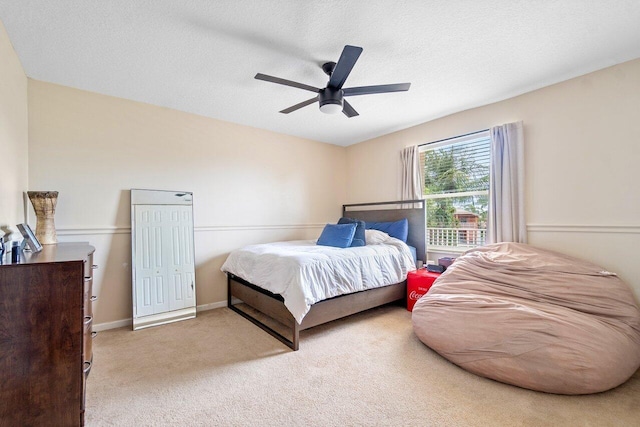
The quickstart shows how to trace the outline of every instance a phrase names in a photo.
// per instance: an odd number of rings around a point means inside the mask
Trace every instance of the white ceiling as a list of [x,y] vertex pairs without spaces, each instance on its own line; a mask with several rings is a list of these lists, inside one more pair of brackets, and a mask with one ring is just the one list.
[[[363,0],[228,0],[0,0],[0,16],[28,77],[95,92],[138,101],[338,145],[349,145],[466,109],[491,103],[615,64],[640,57],[640,0],[482,0]],[[309,92],[253,79],[258,72],[324,88],[328,79],[319,66],[326,61],[337,61],[346,43],[365,48],[344,87],[409,82],[413,84],[408,92],[350,97],[349,101],[361,116],[325,115],[314,104],[287,115],[277,112],[313,96]]]

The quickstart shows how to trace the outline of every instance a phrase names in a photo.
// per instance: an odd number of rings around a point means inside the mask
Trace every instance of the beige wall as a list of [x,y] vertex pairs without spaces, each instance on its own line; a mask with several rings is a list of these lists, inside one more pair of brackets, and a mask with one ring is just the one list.
[[98,301],[95,306],[96,324],[117,322],[131,317],[130,244],[130,188],[194,191],[194,203],[197,289],[197,302],[199,306],[226,302],[226,279],[219,269],[229,251],[246,244],[276,240],[317,237],[325,223],[339,219],[341,206],[346,198],[345,180],[346,158],[344,148],[225,122],[154,106],[96,94],[29,79],[29,176],[31,189],[60,191],[55,219],[60,241],[90,241],[96,248]]
[[21,238],[14,225],[24,222],[24,211],[23,192],[27,191],[28,179],[28,145],[27,78],[2,23],[0,21],[0,169],[2,173],[0,180],[0,236],[11,237],[7,234],[15,233],[14,238]]
[[[527,219],[530,243],[593,260],[618,273],[640,294],[640,266],[634,253],[640,244],[640,198],[635,184],[639,181],[640,123],[637,117],[640,94],[640,59],[498,103],[442,118],[396,133],[344,148],[241,126],[158,107],[95,94],[32,80],[28,80],[28,144],[25,97],[3,95],[0,104],[3,118],[21,110],[21,116],[8,121],[17,125],[3,128],[0,132],[10,132],[10,150],[18,152],[11,170],[18,176],[26,170],[24,149],[28,146],[29,190],[60,190],[56,220],[60,241],[90,241],[97,249],[96,260],[98,264],[96,318],[97,324],[124,324],[131,316],[129,188],[189,190],[194,192],[195,235],[199,306],[225,304],[225,279],[219,268],[229,251],[246,244],[274,240],[317,237],[323,224],[338,218],[342,202],[382,201],[399,197],[399,152],[403,147],[458,135],[521,119],[525,125]],[[2,182],[2,212],[10,223],[21,221],[23,192],[26,188],[27,176],[12,183]],[[14,53],[14,66],[0,65],[0,91],[14,91],[26,81]],[[11,49],[4,32],[0,36],[0,49]],[[19,84],[4,85],[8,77]]]
[[405,130],[348,147],[348,201],[356,202],[397,198],[400,193],[399,153],[402,148],[488,128],[494,125],[523,120],[525,135],[526,210],[529,242],[535,245],[560,251],[594,261],[618,274],[634,288],[636,295],[640,297],[640,264],[638,256],[640,245],[640,91],[640,60],[635,60],[504,101],[452,115]]

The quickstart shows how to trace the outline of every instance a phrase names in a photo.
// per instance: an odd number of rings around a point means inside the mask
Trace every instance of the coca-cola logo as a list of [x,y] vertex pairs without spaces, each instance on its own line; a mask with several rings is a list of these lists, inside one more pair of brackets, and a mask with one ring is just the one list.
[[423,293],[419,293],[415,291],[413,291],[409,294],[409,298],[413,300],[417,300],[424,295]]

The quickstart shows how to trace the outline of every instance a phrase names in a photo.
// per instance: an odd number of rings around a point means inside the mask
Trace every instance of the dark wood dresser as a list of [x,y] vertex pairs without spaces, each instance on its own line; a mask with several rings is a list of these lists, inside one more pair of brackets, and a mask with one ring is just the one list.
[[33,254],[25,252],[20,264],[7,264],[7,257],[0,267],[0,426],[26,426],[30,425],[77,426],[84,424],[84,400],[86,380],[92,365],[92,306],[93,258],[94,248],[86,243],[59,243],[52,245],[44,245],[41,252]]

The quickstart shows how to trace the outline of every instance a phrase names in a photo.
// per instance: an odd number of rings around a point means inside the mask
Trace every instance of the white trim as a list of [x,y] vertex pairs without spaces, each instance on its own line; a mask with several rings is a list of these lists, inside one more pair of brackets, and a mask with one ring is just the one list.
[[466,197],[480,195],[488,195],[490,190],[477,190],[475,191],[458,192],[448,193],[440,193],[425,195],[423,196],[425,200],[432,199],[450,198],[459,197]]
[[[224,226],[212,225],[198,226],[194,227],[194,232],[217,232],[240,231],[265,230],[298,229],[318,229],[322,228],[326,225],[324,224],[305,224],[283,225],[255,225],[233,226]],[[60,228],[56,229],[57,234],[61,236],[84,235],[124,234],[131,234],[131,227],[119,227],[109,226],[107,227],[89,227],[67,228]]]
[[226,307],[227,305],[227,301],[225,300],[226,301],[222,301],[201,305],[197,306],[196,309],[197,312],[200,312],[214,309]]
[[527,224],[527,232],[552,232],[575,233],[602,233],[625,234],[640,234],[640,225],[579,225],[557,224]]
[[[102,323],[93,325],[93,331],[98,332],[113,329],[124,327],[132,328],[132,318],[128,318],[115,321]],[[226,301],[222,301],[206,304],[196,306],[196,312],[201,312],[214,309],[226,307],[228,302]]]
[[136,330],[175,322],[190,319],[196,317],[196,307],[191,307],[149,315],[137,317],[134,320],[133,330]]
[[490,138],[490,128],[485,130],[477,131],[464,135],[451,137],[437,141],[424,143],[419,145],[419,152],[423,152],[428,151],[447,146],[459,143],[469,142],[473,142],[483,140]]
[[116,227],[110,226],[108,227],[92,227],[70,228],[57,228],[56,231],[57,234],[62,236],[71,235],[91,235],[114,234],[131,234],[131,227]]
[[452,253],[461,254],[469,250],[475,247],[457,247],[451,246],[453,247],[438,246],[430,245],[432,246],[427,245],[427,253],[436,253],[443,254]]
[[93,325],[92,329],[94,332],[98,332],[113,329],[124,327],[128,327],[131,328],[132,324],[132,318],[125,319],[109,322],[102,323]]
[[327,224],[323,223],[324,224],[308,224],[286,225],[257,225],[235,226],[201,226],[195,227],[195,231],[239,231],[262,230],[296,229],[311,229],[322,228]]

